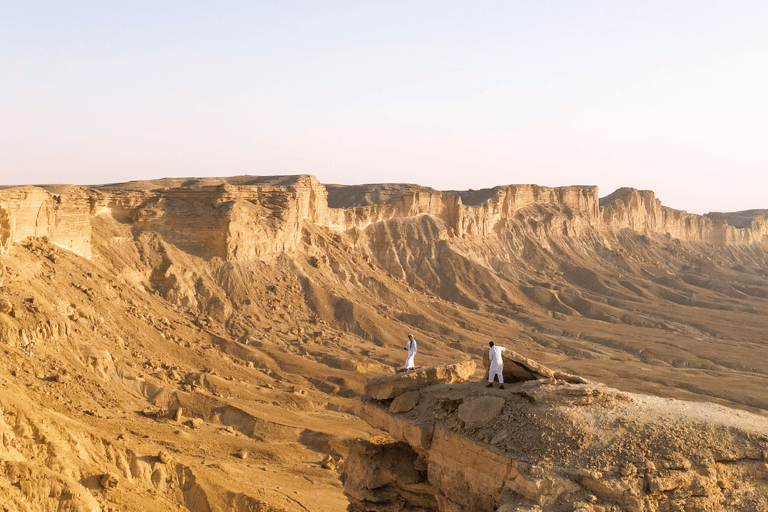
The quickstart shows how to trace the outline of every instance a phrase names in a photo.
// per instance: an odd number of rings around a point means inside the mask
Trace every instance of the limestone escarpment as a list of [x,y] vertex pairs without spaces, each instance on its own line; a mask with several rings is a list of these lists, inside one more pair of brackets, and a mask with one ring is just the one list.
[[755,210],[748,210],[737,212],[726,213],[720,212],[711,212],[706,214],[705,216],[713,220],[713,222],[725,223],[732,226],[739,228],[749,227],[754,221],[768,214],[768,210],[764,209],[759,209]]
[[737,212],[729,214],[707,213],[706,217],[712,219],[714,223],[722,229],[723,235],[722,234],[723,243],[742,244],[763,240],[768,233],[768,210],[750,210],[752,211]]
[[722,217],[715,215],[704,216],[692,214],[663,206],[652,191],[622,188],[600,200],[602,228],[607,231],[617,231],[621,229],[630,229],[642,233],[651,232],[670,236],[681,240],[698,241],[719,245],[738,244],[749,244],[763,239],[768,233],[768,216],[757,214],[750,223],[741,223],[742,227],[729,224]]
[[422,290],[432,290],[473,307],[475,301],[462,285],[463,280],[488,283],[493,300],[507,302],[518,293],[492,282],[494,273],[510,271],[519,262],[533,259],[529,253],[533,245],[548,247],[551,239],[557,240],[583,236],[597,231],[597,190],[593,187],[564,187],[555,189],[530,185],[514,185],[487,190],[466,196],[474,204],[464,205],[462,194],[415,192],[383,205],[371,205],[342,210],[331,209],[331,228],[355,234],[357,244],[367,248],[376,262],[389,273]]
[[[586,224],[597,226],[598,220],[598,200],[596,187],[563,187],[553,188],[534,185],[509,185],[487,190],[481,195],[485,200],[476,204],[464,205],[461,193],[443,193],[429,190],[409,191],[384,203],[344,209],[330,209],[330,228],[345,230],[355,228],[364,229],[374,223],[399,217],[414,217],[422,215],[428,215],[444,221],[456,237],[485,236],[493,233],[498,223],[504,219],[510,219],[521,209],[534,204],[556,204],[573,211],[573,216],[585,219]],[[476,197],[468,196],[474,201]]]
[[[489,390],[481,383],[427,386],[416,392],[409,408],[393,410],[390,400],[362,399],[355,413],[392,436],[390,440],[379,438],[363,440],[350,453],[344,486],[351,503],[350,510],[400,511],[418,507],[424,510],[451,512],[485,510],[541,512],[672,511],[759,511],[768,506],[768,458],[767,419],[753,415],[733,415],[730,410],[711,404],[696,404],[625,393],[597,384],[571,384],[552,378],[508,384],[505,390]],[[393,451],[401,453],[399,470],[383,473]]]
[[9,245],[29,237],[49,239],[53,243],[66,248],[86,257],[91,255],[90,199],[85,190],[72,187],[64,194],[51,194],[37,187],[18,187],[0,191],[0,254],[8,251]]
[[[599,360],[615,349],[665,368],[664,386],[679,381],[674,369],[680,355],[658,358],[653,352],[669,346],[693,348],[668,337],[693,333],[691,340],[728,338],[734,334],[704,324],[701,308],[743,326],[762,325],[751,316],[763,310],[758,300],[768,296],[764,280],[765,250],[758,236],[767,219],[758,215],[741,227],[666,209],[651,196],[627,188],[607,198],[599,211],[595,187],[544,187],[517,185],[465,192],[439,192],[419,186],[389,186],[379,195],[373,185],[350,208],[329,208],[325,188],[310,176],[172,179],[80,189],[36,189],[40,205],[73,194],[65,202],[89,207],[89,215],[62,216],[57,232],[90,234],[90,246],[97,259],[111,262],[110,271],[141,289],[157,292],[167,301],[207,322],[222,322],[231,336],[246,340],[270,318],[289,329],[304,321],[323,322],[386,347],[399,345],[397,331],[403,323],[460,346],[497,321],[510,323],[503,336],[522,335],[532,343]],[[4,205],[1,222],[6,244],[31,231],[19,231],[23,210],[10,200],[20,189],[3,189]],[[638,356],[638,348],[612,340],[635,332],[613,330],[639,328],[661,345]],[[696,363],[697,370],[737,366],[720,360],[714,340],[709,356]],[[720,223],[734,240],[753,240],[752,245],[707,243]],[[734,398],[698,376],[688,389]],[[740,403],[761,407],[766,398],[758,393],[738,398]],[[275,283],[270,273],[279,268],[284,281]],[[84,217],[90,221],[87,228],[78,231]],[[362,203],[386,198],[384,205]],[[472,311],[457,314],[455,304]],[[673,238],[672,231],[692,240]],[[414,290],[424,295],[414,303]],[[310,332],[323,331],[315,323]]]
[[97,214],[111,213],[131,220],[139,230],[159,232],[168,241],[186,246],[208,257],[216,257],[229,261],[238,261],[259,259],[270,260],[285,251],[293,251],[301,239],[301,226],[305,219],[319,225],[327,225],[327,191],[313,176],[297,176],[292,179],[277,177],[273,179],[255,179],[234,185],[227,182],[199,185],[195,182],[172,188],[162,188],[145,191],[127,191],[111,188],[97,195]]
[[[414,218],[425,215],[445,224],[447,237],[492,237],[511,222],[527,222],[539,237],[580,236],[592,228],[609,233],[628,228],[642,233],[658,233],[683,240],[700,241],[721,245],[754,243],[768,234],[768,215],[756,215],[749,223],[729,224],[716,215],[704,216],[690,214],[662,206],[651,191],[620,189],[599,201],[596,187],[542,187],[534,185],[508,185],[480,191],[458,192],[440,192],[423,187],[391,187],[383,192],[365,189],[355,202],[361,205],[345,208],[328,208],[328,190],[313,177],[304,175],[291,177],[243,177],[189,180],[172,179],[149,182],[143,191],[138,184],[112,185],[89,189],[70,187],[56,193],[33,187],[9,188],[0,192],[0,246],[6,251],[9,244],[27,237],[47,237],[53,242],[87,257],[91,254],[90,220],[92,216],[110,214],[133,223],[137,229],[159,231],[167,240],[188,246],[193,251],[230,261],[269,260],[286,251],[294,251],[301,242],[303,221],[344,232],[399,218]],[[554,216],[536,213],[543,206],[558,208],[562,214]],[[340,194],[340,186],[334,186],[334,194]],[[371,199],[384,202],[367,204]]]

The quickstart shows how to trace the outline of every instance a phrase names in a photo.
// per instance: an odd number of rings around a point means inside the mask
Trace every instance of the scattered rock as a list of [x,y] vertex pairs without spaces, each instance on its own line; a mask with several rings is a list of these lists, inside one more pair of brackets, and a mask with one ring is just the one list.
[[333,470],[335,470],[337,465],[337,461],[329,454],[323,460],[321,464],[324,469]]
[[53,381],[58,383],[65,384],[69,383],[72,381],[72,377],[64,372],[63,372],[58,374],[53,377]]
[[172,458],[170,454],[166,451],[161,451],[158,456],[159,461],[164,464],[167,464],[171,462]]
[[14,308],[12,303],[6,299],[0,299],[0,314],[11,315],[12,312]]
[[464,402],[458,408],[458,416],[468,430],[479,427],[483,425],[498,415],[502,409],[505,402],[504,398],[493,396],[484,396]]
[[103,488],[109,490],[117,488],[119,482],[119,478],[115,473],[108,472],[101,477],[100,483]]
[[420,391],[412,391],[403,394],[395,398],[390,405],[389,411],[396,414],[410,411],[417,405],[420,398]]
[[190,420],[190,426],[195,429],[199,429],[203,426],[204,422],[202,418],[194,418]]

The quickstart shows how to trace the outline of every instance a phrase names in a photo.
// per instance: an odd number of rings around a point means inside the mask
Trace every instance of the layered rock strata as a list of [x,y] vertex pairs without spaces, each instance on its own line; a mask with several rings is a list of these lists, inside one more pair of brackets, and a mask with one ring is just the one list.
[[366,393],[378,400],[391,399],[409,391],[420,389],[426,385],[441,382],[448,384],[467,381],[475,371],[476,365],[474,361],[464,361],[464,362],[433,367],[418,368],[394,375],[383,375],[370,380],[366,386]]
[[162,234],[166,240],[186,246],[207,257],[218,257],[226,261],[270,260],[282,252],[294,250],[301,240],[303,222],[308,221],[321,226],[328,224],[327,191],[311,176],[255,178],[249,181],[233,180],[236,184],[231,184],[225,180],[218,184],[193,183],[180,186],[139,191],[111,187],[106,190],[94,191],[94,215],[108,214],[128,220],[143,230],[152,230]]
[[346,230],[354,228],[363,229],[374,223],[396,217],[412,217],[422,215],[429,215],[445,221],[457,237],[490,235],[499,221],[511,218],[524,207],[535,204],[558,204],[572,212],[574,216],[584,219],[585,224],[597,227],[599,220],[599,211],[597,187],[566,187],[552,188],[533,185],[511,185],[497,187],[488,191],[483,202],[476,205],[464,205],[461,195],[428,191],[407,192],[398,198],[392,199],[385,203],[346,209],[330,209],[330,227],[339,230]]
[[700,216],[664,207],[651,191],[620,189],[599,201],[596,187],[542,187],[534,185],[509,185],[472,193],[440,192],[424,188],[406,188],[400,196],[393,190],[382,196],[384,203],[343,208],[328,208],[328,191],[312,176],[301,175],[289,177],[243,177],[214,180],[166,180],[163,187],[112,186],[88,189],[68,187],[55,193],[36,187],[22,187],[0,190],[0,249],[6,251],[9,244],[30,237],[47,237],[53,242],[87,257],[91,254],[90,218],[97,215],[110,214],[129,221],[144,229],[151,228],[163,233],[168,239],[198,246],[212,257],[230,260],[272,259],[281,252],[294,250],[302,241],[302,226],[305,221],[340,231],[364,228],[387,219],[427,215],[445,222],[455,237],[490,236],[501,221],[513,218],[528,206],[546,204],[559,205],[570,220],[558,229],[561,236],[577,235],[590,228],[614,231],[624,229],[665,234],[676,238],[719,244],[746,244],[761,240],[768,232],[768,215],[757,215],[742,227],[731,225],[718,215]]
[[[381,511],[423,510],[446,512],[490,510],[539,512],[698,511],[764,511],[768,503],[768,419],[710,404],[698,404],[620,392],[600,384],[572,384],[563,380],[538,378],[509,385],[503,390],[485,388],[484,383],[438,384],[421,388],[411,408],[392,410],[393,400],[361,399],[355,413],[375,427],[387,431],[392,438],[363,440],[351,451],[344,478],[351,511]],[[396,453],[401,468],[386,463]]]
[[629,229],[642,233],[661,233],[681,240],[702,241],[717,245],[748,244],[762,240],[768,233],[768,214],[757,212],[748,223],[742,219],[741,228],[727,222],[727,217],[720,215],[701,216],[663,206],[652,191],[621,188],[600,200],[602,228],[607,231],[617,231],[623,229]]
[[51,242],[85,257],[91,257],[91,220],[90,195],[85,189],[73,188],[62,194],[52,194],[40,188],[34,187],[18,187],[0,191],[0,253],[6,253],[10,245],[28,237],[37,238],[46,238]]

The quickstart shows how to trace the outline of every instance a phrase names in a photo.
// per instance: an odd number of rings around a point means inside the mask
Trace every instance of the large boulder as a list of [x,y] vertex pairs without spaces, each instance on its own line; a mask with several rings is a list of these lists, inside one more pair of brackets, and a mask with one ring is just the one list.
[[505,398],[497,396],[483,396],[463,403],[458,408],[458,416],[467,429],[477,428],[495,419],[505,404]]
[[368,381],[365,390],[368,395],[377,400],[385,400],[393,398],[410,391],[414,391],[438,383],[444,383],[449,384],[467,382],[474,373],[476,368],[476,362],[469,360],[463,362],[433,367],[419,368],[414,370],[391,375],[386,375],[374,378]]
[[420,398],[420,391],[411,391],[398,396],[394,399],[390,405],[389,411],[394,414],[396,414],[410,411],[416,406]]
[[[502,352],[502,356],[504,363],[503,374],[504,382],[511,383],[554,378],[560,380],[571,383],[587,383],[587,379],[559,371],[555,371],[545,366],[514,351],[508,349]],[[489,351],[486,347],[483,354],[483,364],[486,370],[486,379],[490,365]]]

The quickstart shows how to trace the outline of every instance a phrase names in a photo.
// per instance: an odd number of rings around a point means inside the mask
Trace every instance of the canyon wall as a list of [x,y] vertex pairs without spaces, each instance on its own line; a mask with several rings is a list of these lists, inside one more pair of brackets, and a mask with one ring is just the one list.
[[533,204],[558,204],[573,211],[575,216],[584,218],[587,223],[596,227],[599,220],[599,207],[596,187],[566,187],[552,188],[533,185],[509,185],[483,191],[483,201],[478,204],[466,205],[463,201],[461,195],[452,195],[435,191],[408,192],[398,198],[385,203],[341,209],[331,209],[329,227],[344,231],[354,228],[363,229],[376,222],[397,217],[412,217],[420,215],[428,215],[442,219],[452,230],[456,237],[490,235],[499,221],[513,217],[521,209]]
[[34,187],[18,187],[0,191],[0,253],[6,252],[10,245],[28,237],[39,238],[47,237],[51,242],[86,257],[90,257],[91,251],[90,197],[84,189],[72,188],[65,194],[52,194],[40,188]]
[[652,191],[621,188],[600,200],[602,229],[609,231],[616,231],[622,229],[630,229],[643,233],[658,233],[682,240],[699,241],[720,245],[739,244],[749,244],[763,239],[768,233],[768,215],[758,215],[742,228],[728,224],[725,219],[714,216],[704,216],[693,214],[663,206]]
[[282,252],[294,250],[300,241],[302,223],[306,220],[322,226],[328,224],[327,191],[313,176],[296,176],[289,179],[280,177],[257,184],[241,185],[228,184],[182,186],[149,190],[144,192],[115,189],[97,192],[97,214],[111,214],[128,219],[140,229],[158,231],[168,241],[184,244],[208,257],[217,257],[228,261],[235,260],[272,259]]
[[731,225],[721,218],[690,214],[663,206],[651,191],[622,188],[600,200],[596,187],[544,187],[533,185],[512,185],[467,192],[439,192],[428,189],[406,190],[398,198],[391,190],[385,203],[342,208],[329,208],[327,189],[313,176],[299,175],[290,177],[222,179],[217,183],[195,182],[187,185],[181,180],[168,180],[169,187],[141,189],[140,183],[122,188],[118,185],[88,189],[72,187],[61,193],[53,193],[39,187],[20,187],[0,190],[0,250],[7,251],[10,244],[28,237],[48,237],[52,242],[85,256],[91,255],[91,216],[109,214],[133,224],[137,229],[158,231],[168,241],[184,245],[204,256],[232,260],[273,259],[282,252],[295,250],[301,242],[302,224],[305,220],[319,226],[341,231],[362,229],[385,220],[426,215],[444,221],[452,236],[461,238],[490,236],[502,221],[526,217],[528,208],[538,205],[556,206],[565,214],[568,222],[541,231],[551,235],[576,236],[591,228],[609,233],[628,228],[642,233],[659,233],[683,240],[707,242],[715,245],[748,244],[762,240],[768,233],[768,215],[758,215],[743,227]]

